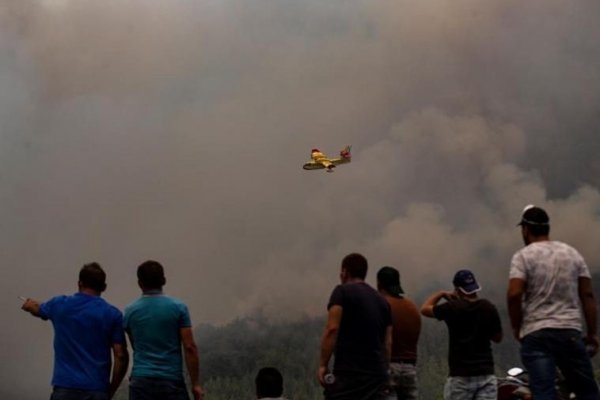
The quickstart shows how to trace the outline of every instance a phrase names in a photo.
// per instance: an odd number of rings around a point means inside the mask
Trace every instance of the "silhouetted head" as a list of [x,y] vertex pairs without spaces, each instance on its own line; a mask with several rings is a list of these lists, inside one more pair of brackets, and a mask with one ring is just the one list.
[[457,291],[463,294],[468,295],[473,295],[477,292],[481,290],[481,287],[476,280],[474,274],[469,270],[464,269],[456,272],[456,273],[453,279],[453,284]]
[[138,267],[137,272],[138,282],[140,286],[143,290],[162,289],[166,282],[163,266],[157,261],[150,260],[143,263]]
[[387,292],[390,295],[396,297],[401,297],[403,293],[404,293],[400,283],[400,275],[398,270],[392,267],[388,266],[384,266],[378,271],[377,276],[377,282],[378,290]]
[[106,290],[106,274],[98,263],[93,262],[84,265],[81,269],[79,273],[79,282],[78,282],[80,289],[83,288],[90,289],[96,292],[101,293]]
[[549,235],[550,229],[549,217],[545,210],[539,207],[533,205],[529,205],[524,208],[519,224],[517,225],[522,227],[521,228],[523,239],[526,245],[541,238],[545,238]]
[[353,279],[357,279],[364,280],[366,276],[368,268],[368,263],[365,257],[358,253],[350,253],[342,260],[340,277],[343,282]]
[[272,398],[281,397],[283,392],[283,378],[280,372],[276,368],[270,367],[260,369],[255,379],[256,391],[256,395],[258,399],[265,398]]

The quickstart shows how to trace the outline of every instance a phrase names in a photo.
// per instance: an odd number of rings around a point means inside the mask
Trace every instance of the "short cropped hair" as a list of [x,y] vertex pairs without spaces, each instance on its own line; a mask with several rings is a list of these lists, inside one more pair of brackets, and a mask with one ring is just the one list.
[[270,367],[267,367],[260,369],[255,379],[256,391],[257,398],[262,398],[281,397],[283,392],[283,378],[280,372],[276,368]]
[[547,236],[550,231],[550,219],[547,213],[543,208],[533,205],[529,205],[525,207],[522,215],[521,220],[518,225],[526,226],[530,234],[536,237],[543,236]]
[[140,283],[147,289],[161,289],[164,285],[166,281],[165,279],[163,266],[159,262],[151,260],[148,260],[138,266],[137,273],[137,277]]
[[350,277],[354,278],[365,279],[367,273],[368,267],[368,263],[365,257],[358,253],[351,253],[345,257],[342,261],[342,269],[346,270]]
[[98,263],[93,262],[84,265],[81,269],[79,273],[79,281],[82,287],[92,289],[98,292],[103,292],[106,288],[106,274]]
[[531,234],[532,235],[536,237],[542,236],[546,236],[549,234],[550,230],[550,225],[536,225],[524,223],[523,225],[527,226],[528,229]]

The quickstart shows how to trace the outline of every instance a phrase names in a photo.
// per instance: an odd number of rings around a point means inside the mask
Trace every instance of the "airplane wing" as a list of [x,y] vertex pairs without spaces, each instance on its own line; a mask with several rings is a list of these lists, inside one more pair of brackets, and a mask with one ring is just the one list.
[[329,169],[333,167],[331,166],[335,166],[330,159],[325,158],[317,161],[319,163],[323,165],[323,167],[327,168]]
[[303,169],[307,170],[311,170],[322,169],[326,167],[321,163],[315,162],[308,162],[303,165]]
[[338,165],[347,163],[351,162],[351,159],[349,158],[334,158],[336,159],[332,159],[331,162],[334,165]]

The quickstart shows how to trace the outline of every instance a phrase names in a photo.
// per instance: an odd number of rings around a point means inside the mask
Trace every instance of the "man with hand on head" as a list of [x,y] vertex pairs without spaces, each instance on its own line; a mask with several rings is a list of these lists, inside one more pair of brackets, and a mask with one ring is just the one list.
[[[486,299],[480,298],[476,295],[481,289],[472,272],[468,270],[459,270],[455,275],[453,281],[455,291],[440,291],[433,294],[426,300],[421,309],[421,313],[425,316],[438,319],[446,323],[449,336],[449,349],[448,353],[449,375],[444,388],[444,400],[464,399],[481,400],[497,400],[497,382],[494,373],[494,364],[490,340],[497,343],[502,340],[502,331],[500,319],[496,307]],[[445,303],[438,304],[442,299],[446,299]]]
[[[556,376],[556,366],[560,369],[570,389],[575,393],[578,400],[599,400],[600,396],[590,359],[598,350],[597,325],[597,308],[588,267],[579,252],[569,245],[549,238],[550,226],[548,214],[542,208],[531,205],[524,208],[519,224],[525,247],[515,253],[511,262],[507,300],[513,334],[521,343],[521,359],[528,371],[533,397],[537,400],[554,400],[556,396],[555,382]],[[587,334],[582,339],[582,312],[586,322]]]
[[79,273],[78,292],[70,296],[56,296],[41,304],[32,299],[27,299],[21,308],[42,320],[51,320],[54,328],[54,369],[52,381],[53,389],[51,400],[108,400],[112,398],[126,373],[129,359],[123,328],[121,312],[101,298],[101,294],[106,288],[106,275],[98,263],[91,263],[83,266]]
[[377,271],[377,286],[379,291],[384,297],[391,307],[392,327],[392,341],[391,360],[389,372],[391,384],[396,393],[398,400],[416,400],[418,396],[416,363],[417,359],[417,347],[421,326],[421,317],[415,304],[405,296],[400,283],[400,273],[394,268],[386,266]]
[[184,359],[191,382],[194,400],[199,400],[204,396],[199,381],[199,362],[198,351],[194,340],[191,322],[187,306],[182,302],[163,293],[162,289],[166,282],[162,265],[155,261],[146,261],[137,268],[138,283],[143,296],[125,308],[124,325],[133,348],[133,366],[130,379],[129,392],[129,400],[189,400],[188,393],[184,380],[182,364]]
[[[340,275],[341,284],[334,289],[328,304],[328,319],[322,336],[318,380],[325,389],[325,399],[330,400],[377,400],[389,398],[390,393],[387,385],[391,346],[392,329],[389,305],[381,295],[364,281],[368,267],[366,258],[357,252],[346,256],[342,261]],[[333,381],[325,379],[329,372],[329,360],[335,352],[335,360],[333,368]]]

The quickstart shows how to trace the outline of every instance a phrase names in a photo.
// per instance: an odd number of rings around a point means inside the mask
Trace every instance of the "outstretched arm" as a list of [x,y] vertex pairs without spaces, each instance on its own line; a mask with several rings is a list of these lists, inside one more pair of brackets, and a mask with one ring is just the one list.
[[192,393],[194,397],[194,400],[199,400],[203,398],[203,390],[199,382],[199,359],[198,350],[194,340],[192,328],[190,327],[185,327],[180,329],[180,333],[184,352],[186,366],[190,377],[192,388]]
[[123,379],[127,371],[128,366],[129,362],[129,356],[126,344],[120,344],[116,343],[112,345],[113,361],[112,375],[110,383],[109,392],[109,399],[112,399]]
[[585,340],[591,356],[595,355],[598,351],[597,324],[597,307],[593,291],[591,278],[580,277],[578,281],[578,292],[587,328],[587,334]]
[[40,313],[39,315],[40,307],[40,303],[37,301],[33,299],[29,298],[27,298],[23,304],[21,308],[25,311],[36,317],[41,318]]
[[334,305],[329,308],[328,319],[321,340],[320,358],[318,374],[318,379],[321,385],[325,387],[325,382],[324,378],[328,371],[328,365],[336,344],[343,311],[343,308],[339,305]]

